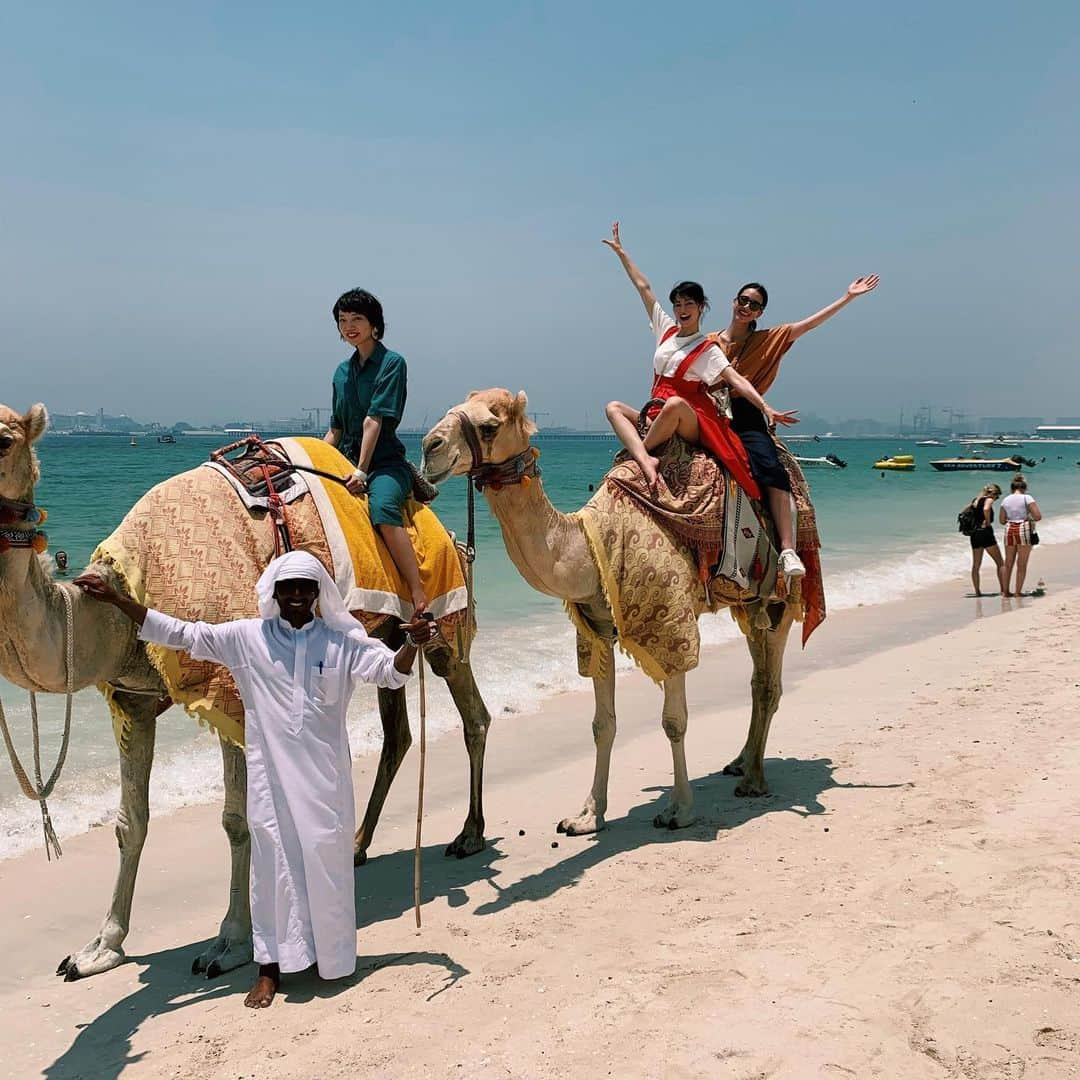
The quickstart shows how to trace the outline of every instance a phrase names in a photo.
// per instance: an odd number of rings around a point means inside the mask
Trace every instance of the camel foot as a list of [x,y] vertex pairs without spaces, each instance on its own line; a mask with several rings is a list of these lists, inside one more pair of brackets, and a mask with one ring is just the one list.
[[111,948],[103,943],[99,936],[77,954],[72,954],[64,958],[56,969],[56,975],[63,976],[65,982],[74,981],[110,970],[121,964],[126,959],[122,948]]
[[461,859],[478,853],[485,848],[485,840],[483,833],[467,827],[446,847],[444,854],[448,857],[452,856]]
[[765,796],[769,794],[769,786],[762,773],[756,776],[747,776],[735,787],[734,794],[738,797],[754,797]]
[[672,830],[688,827],[693,824],[697,819],[693,812],[692,807],[685,807],[672,803],[663,811],[654,817],[653,822],[654,827]]
[[253,958],[253,950],[250,935],[245,939],[235,939],[226,935],[220,935],[209,948],[195,958],[191,969],[193,974],[205,974],[207,979],[213,979],[226,972],[250,963]]
[[565,818],[557,824],[557,831],[568,836],[588,835],[602,830],[606,827],[603,815],[584,810],[577,818]]
[[354,856],[353,861],[354,867],[360,867],[366,864],[367,858],[366,850],[356,849],[354,852]]

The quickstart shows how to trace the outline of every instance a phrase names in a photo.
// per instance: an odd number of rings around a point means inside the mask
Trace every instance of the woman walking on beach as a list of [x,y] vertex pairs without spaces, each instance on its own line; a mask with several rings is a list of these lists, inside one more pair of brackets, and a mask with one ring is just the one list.
[[993,530],[993,504],[1002,494],[1000,487],[995,482],[984,486],[979,496],[971,504],[975,510],[979,524],[970,535],[972,555],[971,575],[975,597],[982,596],[980,584],[981,565],[984,553],[988,554],[995,565],[1000,590],[1003,594],[1007,591],[1003,558]]
[[[757,330],[757,320],[768,304],[768,292],[762,284],[752,281],[740,287],[732,303],[732,316],[727,329],[707,335],[708,339],[721,349],[736,371],[747,379],[761,395],[767,392],[777,377],[782,359],[797,339],[819,326],[856,298],[875,289],[880,278],[874,274],[854,280],[843,296],[816,313],[794,324],[784,324],[765,330]],[[746,449],[755,480],[769,492],[769,505],[781,537],[793,547],[790,479],[779,458],[773,436],[774,427],[750,399],[736,390],[732,397],[732,426]]]
[[[1023,474],[1017,472],[1011,483],[1011,493],[1003,499],[999,511],[999,521],[1006,527],[1003,590],[1003,596],[1021,596],[1032,546],[1038,542],[1034,524],[1042,520],[1042,514],[1035,499],[1027,493],[1027,482]],[[1015,586],[1010,593],[1010,582],[1015,567]]]
[[[643,440],[635,427],[640,410],[616,400],[608,404],[605,412],[616,434],[641,469],[650,488],[656,489],[659,459],[652,453],[675,434],[713,454],[751,498],[760,499],[763,495],[751,471],[746,450],[710,393],[725,385],[748,400],[770,426],[795,424],[795,410],[780,413],[772,409],[748,380],[736,372],[720,349],[706,339],[699,326],[709,304],[701,284],[690,281],[679,282],[669,293],[675,318],[662,308],[645,276],[634,264],[621,244],[618,222],[613,223],[611,239],[602,241],[616,253],[648,312],[657,345],[653,360],[654,380],[651,397],[663,400],[663,405],[650,408],[650,426]],[[789,509],[786,530],[778,519],[771,489],[765,492],[780,536],[780,570],[790,578],[806,572],[794,550]]]

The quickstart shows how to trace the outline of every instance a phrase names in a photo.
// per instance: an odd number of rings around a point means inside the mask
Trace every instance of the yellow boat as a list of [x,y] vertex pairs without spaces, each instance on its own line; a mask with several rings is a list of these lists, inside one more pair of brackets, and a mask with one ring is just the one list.
[[878,461],[874,463],[873,468],[880,470],[903,471],[913,471],[916,467],[914,456],[899,454]]

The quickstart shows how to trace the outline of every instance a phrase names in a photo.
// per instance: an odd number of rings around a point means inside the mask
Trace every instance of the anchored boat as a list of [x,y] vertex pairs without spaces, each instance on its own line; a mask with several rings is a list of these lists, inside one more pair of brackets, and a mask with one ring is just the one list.
[[930,463],[935,470],[942,471],[1008,471],[1013,472],[1023,467],[1031,468],[1036,466],[1035,461],[1017,455],[1012,457],[998,459],[982,457],[977,458],[961,457],[937,460]]
[[810,468],[819,468],[842,469],[847,467],[847,462],[833,454],[828,454],[822,457],[805,457],[794,455],[794,460],[799,463],[800,467],[804,470]]
[[878,470],[899,471],[911,471],[915,470],[916,466],[915,460],[913,455],[898,454],[880,460],[874,463],[873,468]]

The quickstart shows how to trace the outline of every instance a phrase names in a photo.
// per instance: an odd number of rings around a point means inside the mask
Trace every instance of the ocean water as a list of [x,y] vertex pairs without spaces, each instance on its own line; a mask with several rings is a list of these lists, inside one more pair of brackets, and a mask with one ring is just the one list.
[[[797,454],[815,457],[831,452],[848,461],[847,470],[808,470],[822,537],[826,595],[830,610],[889,602],[956,577],[970,566],[969,542],[956,531],[956,513],[985,483],[995,480],[1007,490],[1010,473],[937,473],[927,464],[935,457],[953,456],[957,447],[920,448],[894,441],[831,439],[791,444]],[[472,654],[477,681],[497,725],[534,710],[546,697],[586,685],[576,673],[572,630],[559,602],[530,590],[509,561],[498,529],[482,498],[477,500],[476,592],[480,633]],[[50,550],[66,549],[76,571],[143,493],[164,478],[202,463],[221,439],[181,437],[174,445],[143,438],[133,448],[125,437],[48,437],[38,444],[43,473],[36,500],[49,511]],[[104,700],[91,688],[75,696],[72,740],[68,764],[49,806],[61,838],[113,821],[118,800],[117,753]],[[215,737],[176,708],[160,718],[150,804],[154,814],[221,797],[220,756]],[[1046,516],[1039,533],[1047,545],[1080,539],[1080,447],[1029,444],[1019,452],[1041,462],[1028,472],[1029,488]],[[545,488],[554,505],[566,512],[582,506],[609,466],[617,445],[613,440],[539,439]],[[35,806],[20,795],[5,760],[0,762],[0,859],[40,844],[40,817]],[[382,739],[374,692],[365,687],[355,696],[349,715],[354,756],[377,753]],[[465,536],[465,481],[457,478],[446,482],[434,507],[449,529]],[[439,680],[429,681],[428,728],[433,737],[458,729],[460,720]],[[25,692],[0,680],[0,693],[11,725],[28,757],[29,707]],[[51,767],[63,715],[62,696],[40,697],[46,770]],[[702,620],[702,640],[716,645],[739,636],[728,614],[722,613]],[[914,453],[919,466],[914,473],[880,473],[871,467],[875,460],[896,452]],[[405,436],[411,457],[419,461],[419,438]],[[1038,576],[1038,553],[1032,563],[1032,585]],[[411,713],[416,717],[414,679]],[[620,655],[621,669],[631,664]]]

